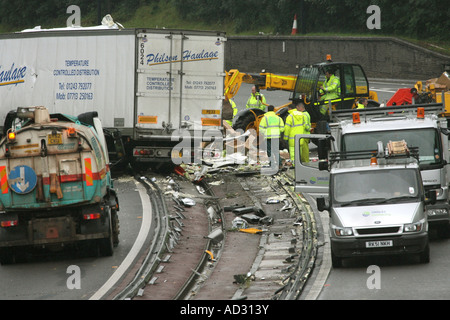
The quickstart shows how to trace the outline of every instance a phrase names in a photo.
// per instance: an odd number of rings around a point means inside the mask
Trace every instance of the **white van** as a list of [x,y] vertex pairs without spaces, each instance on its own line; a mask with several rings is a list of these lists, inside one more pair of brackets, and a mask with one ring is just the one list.
[[[430,254],[428,236],[428,223],[425,206],[429,202],[433,202],[433,199],[426,199],[418,162],[418,150],[407,150],[402,154],[385,153],[383,148],[378,146],[378,150],[373,151],[345,152],[330,153],[330,168],[329,199],[327,205],[324,197],[317,198],[318,211],[328,210],[330,215],[330,234],[332,262],[333,267],[341,267],[343,258],[373,255],[398,254],[418,254],[421,262],[426,263],[430,262]],[[436,194],[432,192],[430,197]]]

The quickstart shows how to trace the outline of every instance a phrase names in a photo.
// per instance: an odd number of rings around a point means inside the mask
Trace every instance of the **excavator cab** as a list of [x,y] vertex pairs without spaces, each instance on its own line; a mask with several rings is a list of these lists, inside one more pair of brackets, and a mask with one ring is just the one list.
[[[353,108],[360,97],[370,97],[368,81],[363,69],[359,64],[332,62],[325,62],[317,64],[310,65],[300,68],[297,77],[294,89],[291,95],[290,99],[295,103],[300,101],[304,102],[305,106],[311,117],[311,122],[315,123],[323,118],[319,110],[323,106],[331,107],[331,111],[336,110],[349,109]],[[326,99],[319,88],[327,81],[326,74],[327,71],[339,78],[340,86],[336,96],[331,99]]]

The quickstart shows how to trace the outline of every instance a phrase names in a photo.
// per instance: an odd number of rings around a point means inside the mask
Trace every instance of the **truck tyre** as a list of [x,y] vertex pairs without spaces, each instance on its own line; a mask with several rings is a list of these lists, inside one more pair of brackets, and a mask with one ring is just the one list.
[[[232,128],[235,130],[243,130],[243,132],[245,132],[250,129],[254,129],[258,131],[257,125],[255,123],[257,119],[256,119],[255,115],[259,116],[265,113],[265,112],[259,109],[254,108],[252,109],[243,110],[247,112],[242,112],[241,115],[236,115],[236,119],[234,123]],[[252,110],[253,112],[249,111]]]
[[372,100],[368,100],[367,108],[376,108],[380,107],[380,103],[378,101]]
[[113,242],[113,246],[116,247],[118,246],[119,242],[119,235],[120,231],[119,220],[118,215],[116,209],[112,209],[111,211],[112,215],[112,224]]
[[99,254],[102,256],[112,256],[113,254],[114,242],[113,229],[112,224],[113,226],[112,220],[111,209],[108,207],[106,207],[108,211],[107,215],[108,217],[107,221],[108,225],[109,234],[107,238],[99,239],[98,242]]

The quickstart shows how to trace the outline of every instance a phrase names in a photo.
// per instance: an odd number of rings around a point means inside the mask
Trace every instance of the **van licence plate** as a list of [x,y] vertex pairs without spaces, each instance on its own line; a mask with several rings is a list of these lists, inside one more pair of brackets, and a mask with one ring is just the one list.
[[378,241],[367,241],[366,244],[366,248],[371,248],[388,247],[392,247],[393,245],[393,241],[391,240],[382,240]]

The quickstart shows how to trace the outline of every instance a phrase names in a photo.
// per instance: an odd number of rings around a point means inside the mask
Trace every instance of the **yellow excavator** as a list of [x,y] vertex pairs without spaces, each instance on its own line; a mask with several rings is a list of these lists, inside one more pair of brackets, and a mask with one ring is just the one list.
[[[443,114],[441,116],[448,118],[450,118],[450,85],[447,84],[447,86],[436,83],[432,81],[424,86],[422,82],[418,81],[413,88],[417,90],[415,95],[413,91],[413,95],[415,98],[418,97],[420,102],[424,101],[430,103],[443,103],[445,107]],[[448,73],[446,72],[440,77],[448,79]]]
[[[319,111],[320,106],[325,104],[333,110],[349,109],[355,108],[358,99],[364,97],[369,100],[368,107],[378,107],[379,105],[377,94],[369,90],[369,86],[367,78],[363,69],[359,64],[338,62],[331,62],[329,57],[327,57],[327,62],[304,66],[298,70],[297,75],[279,75],[271,73],[262,72],[258,74],[253,74],[243,73],[236,69],[231,70],[226,72],[225,81],[225,101],[227,101],[236,95],[242,83],[254,84],[258,89],[267,90],[282,90],[292,92],[289,99],[291,101],[275,108],[276,113],[284,119],[286,118],[289,104],[302,101],[305,105],[306,110],[310,114],[312,127],[315,128],[320,120],[326,120]],[[240,110],[233,119],[233,129],[246,131],[250,129],[258,130],[259,123],[265,112],[256,108]],[[326,79],[325,72],[331,68],[335,71],[335,76],[339,77],[341,86],[340,91],[340,96],[332,100],[322,100],[319,91],[320,87]]]

